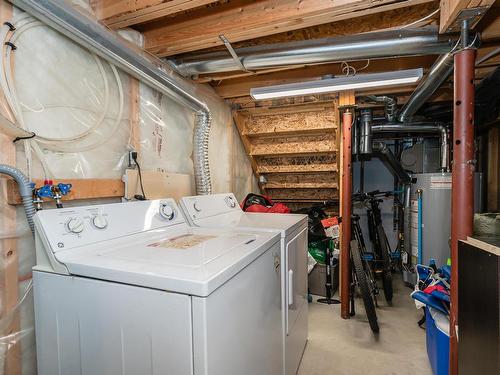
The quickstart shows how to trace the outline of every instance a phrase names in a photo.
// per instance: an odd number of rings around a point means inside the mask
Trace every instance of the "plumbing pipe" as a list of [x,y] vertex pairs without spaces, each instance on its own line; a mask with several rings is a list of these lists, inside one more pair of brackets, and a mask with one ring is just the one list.
[[458,255],[458,241],[465,239],[473,234],[474,194],[474,173],[475,169],[474,142],[474,112],[475,100],[474,79],[476,50],[467,48],[455,54],[454,91],[454,111],[453,148],[452,188],[451,233],[451,279],[450,338],[450,375],[458,374],[458,338],[457,334],[458,324],[458,287],[458,266],[459,262]]
[[372,137],[373,139],[372,132],[372,113],[371,109],[362,109],[360,112],[360,120],[359,129],[360,133],[359,140],[359,154],[372,154]]
[[387,121],[392,122],[395,120],[395,117],[397,109],[397,100],[393,97],[382,95],[376,96],[378,95],[370,95],[365,98],[367,98],[371,101],[385,104],[385,116],[387,120]]
[[350,319],[349,303],[350,285],[351,274],[350,267],[350,251],[351,229],[352,199],[352,163],[351,142],[352,140],[351,129],[353,121],[353,114],[350,109],[346,109],[342,115],[342,167],[341,182],[342,186],[341,191],[341,215],[342,219],[341,226],[341,246],[340,259],[341,281],[341,317],[344,319]]
[[423,190],[418,188],[417,192],[417,198],[418,220],[418,224],[417,253],[417,264],[423,264],[423,251],[422,247],[423,243],[423,228],[422,197]]
[[426,28],[384,31],[313,40],[298,41],[234,49],[241,62],[240,64],[225,52],[206,53],[169,61],[183,76],[190,76],[200,74],[218,73],[241,70],[241,66],[250,71],[295,65],[314,64],[393,57],[438,54],[448,52],[453,45],[453,40],[448,37],[439,35],[435,27]]
[[32,189],[31,184],[27,177],[18,169],[4,164],[0,164],[0,174],[4,174],[9,176],[13,178],[16,182],[18,186],[20,196],[21,196],[27,220],[29,226],[33,235],[35,230],[34,224],[33,217],[36,211],[33,203],[32,196]]
[[404,124],[396,123],[376,124],[372,126],[372,133],[399,133],[403,132],[412,133],[438,133],[440,136],[441,172],[449,172],[449,133],[448,129],[444,124],[419,122],[413,122]]
[[[13,4],[60,32],[77,43],[150,86],[152,88],[170,97],[194,111],[196,116],[194,136],[194,144],[198,147],[208,146],[209,133],[211,125],[211,115],[208,106],[191,92],[189,84],[171,70],[168,64],[130,43],[114,32],[102,25],[96,20],[78,11],[65,1],[55,0],[38,1],[34,0],[11,0]],[[212,190],[208,158],[208,150],[198,150],[194,151],[195,182],[197,194],[210,194]]]

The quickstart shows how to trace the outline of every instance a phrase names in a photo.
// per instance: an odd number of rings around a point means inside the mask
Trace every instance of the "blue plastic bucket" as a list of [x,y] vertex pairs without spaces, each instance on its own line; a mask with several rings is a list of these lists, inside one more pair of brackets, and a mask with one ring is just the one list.
[[430,307],[426,307],[426,340],[427,352],[431,367],[434,375],[448,375],[449,367],[449,321],[448,316]]

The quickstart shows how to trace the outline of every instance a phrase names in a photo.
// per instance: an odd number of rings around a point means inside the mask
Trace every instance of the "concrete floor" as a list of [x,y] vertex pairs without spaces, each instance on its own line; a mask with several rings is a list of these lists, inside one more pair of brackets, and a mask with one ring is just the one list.
[[364,308],[360,299],[356,299],[356,316],[348,320],[340,319],[340,305],[325,305],[314,302],[309,305],[309,340],[297,375],[393,375],[433,375],[427,357],[425,343],[425,331],[417,326],[417,321],[422,317],[422,312],[416,310],[414,303],[409,295],[411,290],[403,285],[399,278],[394,281],[394,294],[392,306],[388,306],[382,296],[378,297],[379,306],[377,313],[380,330],[378,337],[374,336],[369,327]]

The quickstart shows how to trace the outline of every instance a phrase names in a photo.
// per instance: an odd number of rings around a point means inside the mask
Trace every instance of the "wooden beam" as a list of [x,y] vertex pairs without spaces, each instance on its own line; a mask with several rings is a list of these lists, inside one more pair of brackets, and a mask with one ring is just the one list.
[[[421,3],[414,5],[402,4],[406,6],[399,8],[392,7],[389,11],[380,11],[380,9],[375,13],[344,20],[336,21],[290,31],[270,35],[240,42],[233,43],[233,48],[240,48],[291,41],[309,40],[341,36],[378,31],[394,29],[420,20],[439,8],[439,0],[434,0],[429,2]],[[426,20],[425,25],[436,23],[434,17]],[[209,51],[222,50],[226,48],[222,46],[218,46]],[[423,26],[420,22],[417,26]]]
[[249,116],[237,111],[232,112],[235,124],[237,128],[242,141],[243,145],[252,167],[254,173],[258,178],[259,174],[257,170],[257,165],[252,155],[252,145],[247,135],[246,135],[246,130],[247,124],[249,120]]
[[111,0],[92,0],[91,5],[98,19],[103,21],[109,27],[113,29],[118,29],[155,20],[164,17],[170,16],[209,4],[218,2],[213,0],[137,0],[133,1]]
[[375,6],[372,0],[304,0],[299,2],[292,0],[244,1],[240,0],[231,2],[219,7],[213,12],[208,12],[204,9],[199,11],[192,12],[167,24],[163,22],[154,22],[143,28],[146,42],[146,48],[151,52],[162,57],[222,45],[219,35],[224,35],[231,43],[311,26],[353,18],[428,2],[432,0],[407,0],[403,1],[389,0],[378,0]]
[[487,42],[496,41],[500,40],[500,1],[497,1],[489,10],[486,14],[481,20],[477,28],[481,34],[481,38],[482,42]]
[[441,0],[440,6],[441,10],[440,15],[440,32],[445,33],[450,31],[450,27],[455,23],[458,17],[462,11],[469,8],[485,7],[490,8],[496,0]]
[[353,106],[356,104],[355,94],[354,90],[350,90],[348,91],[343,91],[339,93],[339,106],[340,108]]
[[[63,197],[63,201],[105,198],[119,198],[124,196],[125,190],[124,182],[120,179],[62,179],[54,181],[57,183],[69,183],[73,185],[71,191],[68,195]],[[13,180],[8,180],[8,191],[7,202],[11,205],[17,205],[22,203],[16,184]],[[43,180],[39,179],[34,179],[33,182],[38,186],[43,186]],[[46,199],[47,201],[51,201],[51,199]]]

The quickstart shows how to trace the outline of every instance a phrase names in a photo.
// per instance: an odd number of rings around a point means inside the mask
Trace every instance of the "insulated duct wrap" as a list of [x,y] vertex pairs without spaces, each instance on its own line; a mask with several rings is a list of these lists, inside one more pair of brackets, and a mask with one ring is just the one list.
[[36,211],[33,202],[32,194],[32,190],[30,182],[26,176],[18,169],[4,164],[0,164],[0,174],[4,174],[9,176],[13,178],[16,182],[18,186],[20,196],[21,196],[27,220],[29,227],[34,235],[34,224],[33,217]]

